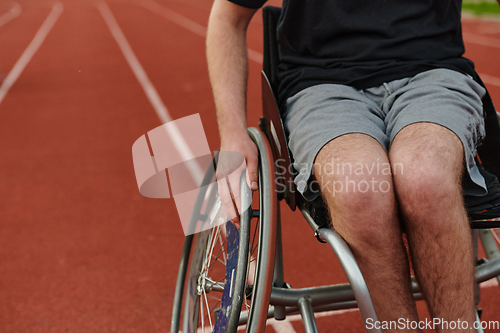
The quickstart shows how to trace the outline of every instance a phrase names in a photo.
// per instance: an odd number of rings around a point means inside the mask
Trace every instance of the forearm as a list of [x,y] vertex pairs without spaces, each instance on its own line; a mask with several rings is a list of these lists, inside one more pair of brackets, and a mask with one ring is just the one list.
[[[253,12],[223,1],[215,1],[209,21],[206,50],[209,73],[216,109],[221,141],[230,140],[246,132],[247,123],[246,116],[247,63],[246,38],[246,28]],[[231,10],[235,8],[244,12],[245,16],[241,18],[232,16]]]

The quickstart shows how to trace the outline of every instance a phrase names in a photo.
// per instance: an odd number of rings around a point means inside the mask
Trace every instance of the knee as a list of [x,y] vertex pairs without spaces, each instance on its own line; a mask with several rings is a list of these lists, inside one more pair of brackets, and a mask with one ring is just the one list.
[[[426,214],[437,209],[443,209],[456,203],[457,197],[461,197],[461,188],[460,183],[463,170],[463,150],[459,139],[451,132],[437,125],[429,124],[416,124],[415,126],[411,125],[392,146],[390,152],[390,159],[393,166],[393,179],[398,200],[403,212],[414,214]],[[415,140],[416,136],[421,140]]]
[[460,178],[461,172],[455,172],[440,163],[430,160],[421,160],[421,161],[410,163],[405,163],[405,168],[403,172],[394,175],[394,182],[398,200],[403,214],[408,219],[437,216],[442,212],[448,211],[457,205],[461,203],[462,198],[461,193]]
[[396,216],[396,207],[392,182],[390,177],[368,177],[351,175],[334,179],[324,182],[329,184],[329,188],[323,191],[330,209],[334,228],[351,244],[355,243],[366,246],[381,246],[387,242],[387,236],[394,233],[387,230],[398,228]]
[[354,214],[370,214],[373,210],[384,206],[393,199],[393,188],[390,176],[386,177],[349,174],[350,175],[339,175],[321,180],[322,188],[322,192],[326,194],[329,199],[328,201],[332,201],[338,209],[348,211]]

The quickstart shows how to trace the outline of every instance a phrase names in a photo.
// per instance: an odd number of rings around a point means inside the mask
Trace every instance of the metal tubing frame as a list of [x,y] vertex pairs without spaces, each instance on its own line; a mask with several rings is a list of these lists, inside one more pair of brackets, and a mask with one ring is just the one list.
[[[352,301],[348,302],[341,302],[328,304],[320,306],[313,306],[314,313],[319,313],[328,311],[332,311],[357,308],[357,304],[356,301]],[[297,304],[294,306],[286,306],[285,309],[286,315],[300,314],[300,311]],[[240,320],[239,324],[241,325],[246,323],[248,318],[248,313],[243,311],[240,316]],[[275,318],[275,306],[270,306],[268,310],[267,318]]]
[[[275,315],[275,306],[284,306],[286,315],[301,313],[298,304],[300,300],[306,297],[310,300],[314,313],[354,308],[358,307],[351,284],[337,284],[337,285],[303,288],[285,288],[273,287],[270,299],[270,305],[267,318],[273,318]],[[499,275],[500,273],[500,258],[486,262],[476,267],[475,280],[478,283],[486,281]],[[415,299],[419,300],[423,299],[420,288],[412,277],[412,291]],[[248,318],[248,312],[242,312],[239,323],[240,325],[246,322]]]
[[[360,297],[369,296],[367,288],[358,266],[348,246],[342,238],[332,230],[325,228],[321,228],[316,224],[308,213],[301,206],[301,210],[311,227],[320,238],[330,243],[340,261],[351,284],[340,284],[336,285],[295,289],[291,289],[274,287],[271,294],[270,305],[285,307],[285,314],[300,313],[300,307],[298,304],[301,300],[307,297],[311,304],[311,308],[316,312],[327,311],[359,307],[365,322],[367,317],[377,321],[376,317],[370,317],[371,313],[375,313],[371,299],[362,298],[361,305],[357,300],[354,289],[360,290]],[[483,282],[492,278],[497,277],[500,273],[500,258],[496,258],[476,266],[475,279],[477,283]],[[423,299],[420,289],[414,278],[412,278],[412,290],[415,300]],[[271,308],[268,314],[268,318],[275,316],[275,309]],[[355,288],[352,287],[352,281],[358,284]],[[340,247],[336,250],[334,246]],[[347,264],[344,266],[346,259]],[[362,281],[358,280],[361,277]]]
[[500,257],[495,259],[487,262],[480,265],[476,267],[475,279],[477,283],[480,283],[488,280],[492,278],[497,277],[500,273]]
[[259,245],[257,259],[256,281],[260,282],[254,286],[251,308],[250,309],[250,322],[247,323],[247,332],[251,333],[258,332],[256,333],[264,332],[265,329],[270,297],[272,288],[273,272],[275,261],[275,249],[277,234],[277,203],[274,161],[270,147],[264,134],[259,130],[255,128],[249,128],[247,132],[258,148],[259,154],[259,192],[260,190],[259,217],[260,221],[259,228]]
[[318,333],[318,331],[314,315],[314,311],[312,307],[311,300],[309,297],[303,297],[298,300],[298,305],[301,315],[305,331],[305,333]]
[[[319,227],[309,213],[309,212],[302,203],[300,209],[303,215],[315,233],[315,235],[319,240],[327,242],[331,246],[340,262],[347,277],[352,289],[354,299],[356,300],[362,317],[365,324],[369,318],[374,321],[378,320],[376,313],[367,285],[356,261],[348,245],[339,234],[329,228]],[[368,333],[382,333],[382,330],[373,328],[371,329],[366,328]]]
[[[339,284],[326,286],[302,288],[294,288],[290,289],[273,287],[270,302],[271,305],[279,305],[289,307],[294,307],[301,297],[309,296],[312,301],[313,307],[328,304],[337,304],[355,301],[354,293],[350,284]],[[476,283],[481,283],[497,276],[500,271],[500,258],[486,262],[476,267],[475,278]],[[419,299],[420,289],[418,285],[412,277],[412,291]]]
[[311,299],[314,306],[340,302],[353,301],[354,299],[354,294],[350,285],[348,284],[338,284],[339,285],[303,288],[294,288],[290,289],[282,288],[273,288],[270,301],[272,305],[291,306],[296,306],[299,300],[300,299],[307,296]]
[[[363,276],[351,251],[347,244],[333,229],[321,228],[318,231],[320,238],[325,241],[331,246],[338,258],[350,283],[362,317],[366,326],[367,319],[372,319],[375,323],[378,319],[369,291]],[[378,332],[382,333],[381,329],[367,329],[367,332]]]
[[[492,234],[493,232],[497,232],[493,229],[480,229],[479,232],[479,236],[481,240],[482,245],[484,249],[488,260],[494,260],[500,258],[500,253],[495,240]],[[496,278],[500,284],[500,271]]]
[[[273,282],[273,286],[278,288],[285,287],[284,275],[283,260],[282,235],[280,210],[278,204],[277,211],[277,230],[276,251],[276,255],[274,273]],[[275,305],[274,314],[274,318],[277,320],[284,320],[286,317],[286,310],[284,306]]]

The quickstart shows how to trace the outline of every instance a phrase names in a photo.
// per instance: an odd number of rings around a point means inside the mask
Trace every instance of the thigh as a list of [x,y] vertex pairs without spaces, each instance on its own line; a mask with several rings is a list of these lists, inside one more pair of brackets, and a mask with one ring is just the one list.
[[387,127],[387,134],[391,142],[390,150],[391,154],[391,159],[396,158],[400,159],[407,152],[406,160],[411,158],[414,162],[407,162],[407,168],[416,167],[416,163],[432,156],[438,161],[445,161],[443,167],[454,165],[453,170],[458,165],[462,167],[462,161],[465,161],[465,178],[468,194],[480,195],[485,193],[485,187],[484,180],[480,174],[475,162],[476,148],[484,136],[484,120],[481,99],[485,92],[483,88],[468,76],[457,72],[445,69],[437,69],[418,74],[404,86],[394,91],[384,104],[383,109],[390,109],[385,120]]
[[393,192],[392,187],[392,168],[390,164],[386,149],[375,139],[365,134],[355,133],[340,136],[327,143],[319,152],[314,162],[314,182],[317,182],[319,187],[328,201],[333,201],[340,196],[349,197],[348,201],[353,201],[353,199],[359,196],[366,197],[376,192],[376,196],[382,197],[389,192]]
[[321,149],[329,142],[344,135],[356,133],[363,134],[369,137],[381,148],[387,148],[389,141],[385,133],[385,126],[382,112],[379,106],[369,98],[365,96],[363,92],[347,86],[331,84],[325,84],[307,88],[287,100],[284,124],[288,139],[288,144],[294,160],[294,167],[298,174],[295,179],[298,191],[302,193],[307,199],[313,199],[319,194],[308,191],[314,160]]
[[393,242],[400,234],[399,223],[397,217],[397,210],[392,179],[392,170],[386,150],[378,141],[368,135],[356,133],[352,133],[335,138],[325,145],[318,154],[314,163],[314,179],[311,184],[317,184],[331,213],[333,227],[353,246],[359,250],[367,244],[376,244],[380,248]]

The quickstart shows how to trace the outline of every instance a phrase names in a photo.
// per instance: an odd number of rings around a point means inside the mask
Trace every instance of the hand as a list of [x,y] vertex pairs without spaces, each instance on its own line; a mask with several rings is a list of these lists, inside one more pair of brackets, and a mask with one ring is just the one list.
[[217,167],[217,173],[219,196],[226,214],[231,221],[236,224],[239,222],[239,214],[241,213],[240,182],[240,177],[243,171],[246,172],[245,176],[247,184],[251,190],[258,190],[258,150],[253,142],[245,132],[244,135],[240,135],[237,139],[231,139],[222,140]]

